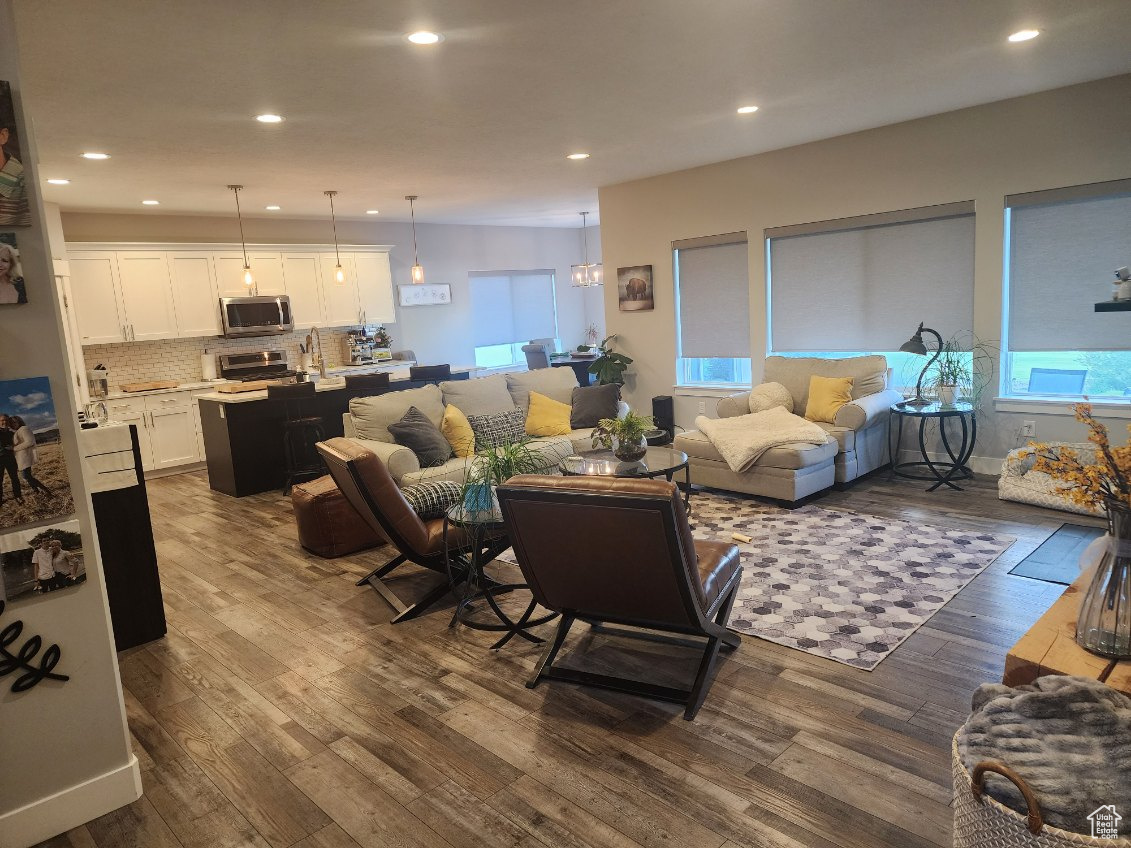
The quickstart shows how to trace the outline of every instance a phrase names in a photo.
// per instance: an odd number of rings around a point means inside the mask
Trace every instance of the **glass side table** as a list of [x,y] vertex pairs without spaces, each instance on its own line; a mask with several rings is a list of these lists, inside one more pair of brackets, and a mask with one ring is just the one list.
[[[977,416],[973,405],[967,402],[957,402],[952,405],[943,405],[937,402],[918,407],[903,402],[890,406],[891,417],[889,424],[889,455],[892,475],[934,483],[926,491],[931,492],[944,485],[954,490],[963,490],[955,481],[972,479],[974,475],[968,464],[977,438]],[[905,419],[918,419],[918,444],[922,460],[908,462],[896,462],[902,439]],[[948,460],[931,460],[926,444],[927,422],[937,419],[940,439]],[[951,443],[957,435],[959,439],[957,449]],[[948,435],[948,424],[958,431]]]

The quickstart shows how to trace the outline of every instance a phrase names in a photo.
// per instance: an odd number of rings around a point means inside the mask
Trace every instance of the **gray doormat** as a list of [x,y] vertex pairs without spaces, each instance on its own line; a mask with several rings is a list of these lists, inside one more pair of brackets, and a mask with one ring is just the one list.
[[1069,586],[1079,575],[1079,560],[1083,551],[1091,542],[1105,533],[1104,528],[1065,523],[1032,553],[1014,567],[1009,573],[1015,575]]

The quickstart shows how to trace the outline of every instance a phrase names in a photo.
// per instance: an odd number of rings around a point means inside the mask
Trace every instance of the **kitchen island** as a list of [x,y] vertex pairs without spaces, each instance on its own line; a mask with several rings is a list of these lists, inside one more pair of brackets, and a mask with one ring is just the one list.
[[[285,413],[283,403],[268,401],[266,389],[239,393],[208,392],[197,396],[210,488],[238,498],[274,489],[282,490],[285,476],[283,440]],[[352,394],[346,390],[343,369],[335,369],[333,375],[316,381],[314,397],[303,401],[303,414],[321,418],[325,438],[343,436],[343,415],[347,412]],[[410,381],[407,364],[396,363],[380,367],[352,368],[345,373],[372,373],[386,370],[390,372],[390,392],[443,381]],[[473,367],[459,367],[452,370],[454,380],[473,371]]]

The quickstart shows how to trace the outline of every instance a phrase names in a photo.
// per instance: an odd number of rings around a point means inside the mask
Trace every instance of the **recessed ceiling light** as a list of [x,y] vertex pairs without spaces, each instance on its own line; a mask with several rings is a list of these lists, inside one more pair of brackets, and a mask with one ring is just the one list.
[[574,153],[568,154],[566,158],[572,160],[582,160],[590,158],[590,154],[588,153],[576,152],[578,153]]
[[754,113],[758,111],[759,107],[754,105],[748,105],[737,108],[737,114],[750,114]]
[[370,209],[372,210],[366,210],[365,214],[370,215],[374,215],[379,214],[379,210],[375,209]]
[[109,154],[98,152],[85,152],[81,154],[83,158],[93,160],[104,160],[110,158]]
[[431,45],[439,43],[444,39],[443,35],[435,32],[427,31],[416,31],[405,36],[406,40],[417,45]]
[[286,119],[281,115],[266,113],[268,114],[261,114],[256,116],[257,122],[273,124],[282,122]]
[[54,185],[66,185],[70,183],[70,179],[62,179],[57,178],[53,179],[48,179],[47,183]]
[[152,206],[159,205],[160,201],[153,199],[147,199],[142,201],[142,205]]
[[268,211],[278,211],[282,208],[281,207],[277,205],[269,205],[264,208]]
[[1024,29],[1011,34],[1008,38],[1009,41],[1014,43],[1027,41],[1036,38],[1040,33],[1040,31],[1035,29]]

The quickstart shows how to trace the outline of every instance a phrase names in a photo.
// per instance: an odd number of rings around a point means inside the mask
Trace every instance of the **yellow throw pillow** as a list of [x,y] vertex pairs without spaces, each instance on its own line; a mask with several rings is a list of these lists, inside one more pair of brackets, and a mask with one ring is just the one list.
[[853,381],[852,377],[830,378],[813,375],[810,379],[808,398],[804,417],[810,421],[832,423],[839,409],[851,400]]
[[475,436],[468,419],[464,413],[453,405],[447,404],[445,408],[440,427],[440,431],[452,447],[457,458],[469,458],[475,455]]
[[531,436],[550,436],[567,435],[571,433],[570,419],[571,411],[570,405],[552,399],[544,395],[531,391],[528,412],[525,424],[526,433]]

